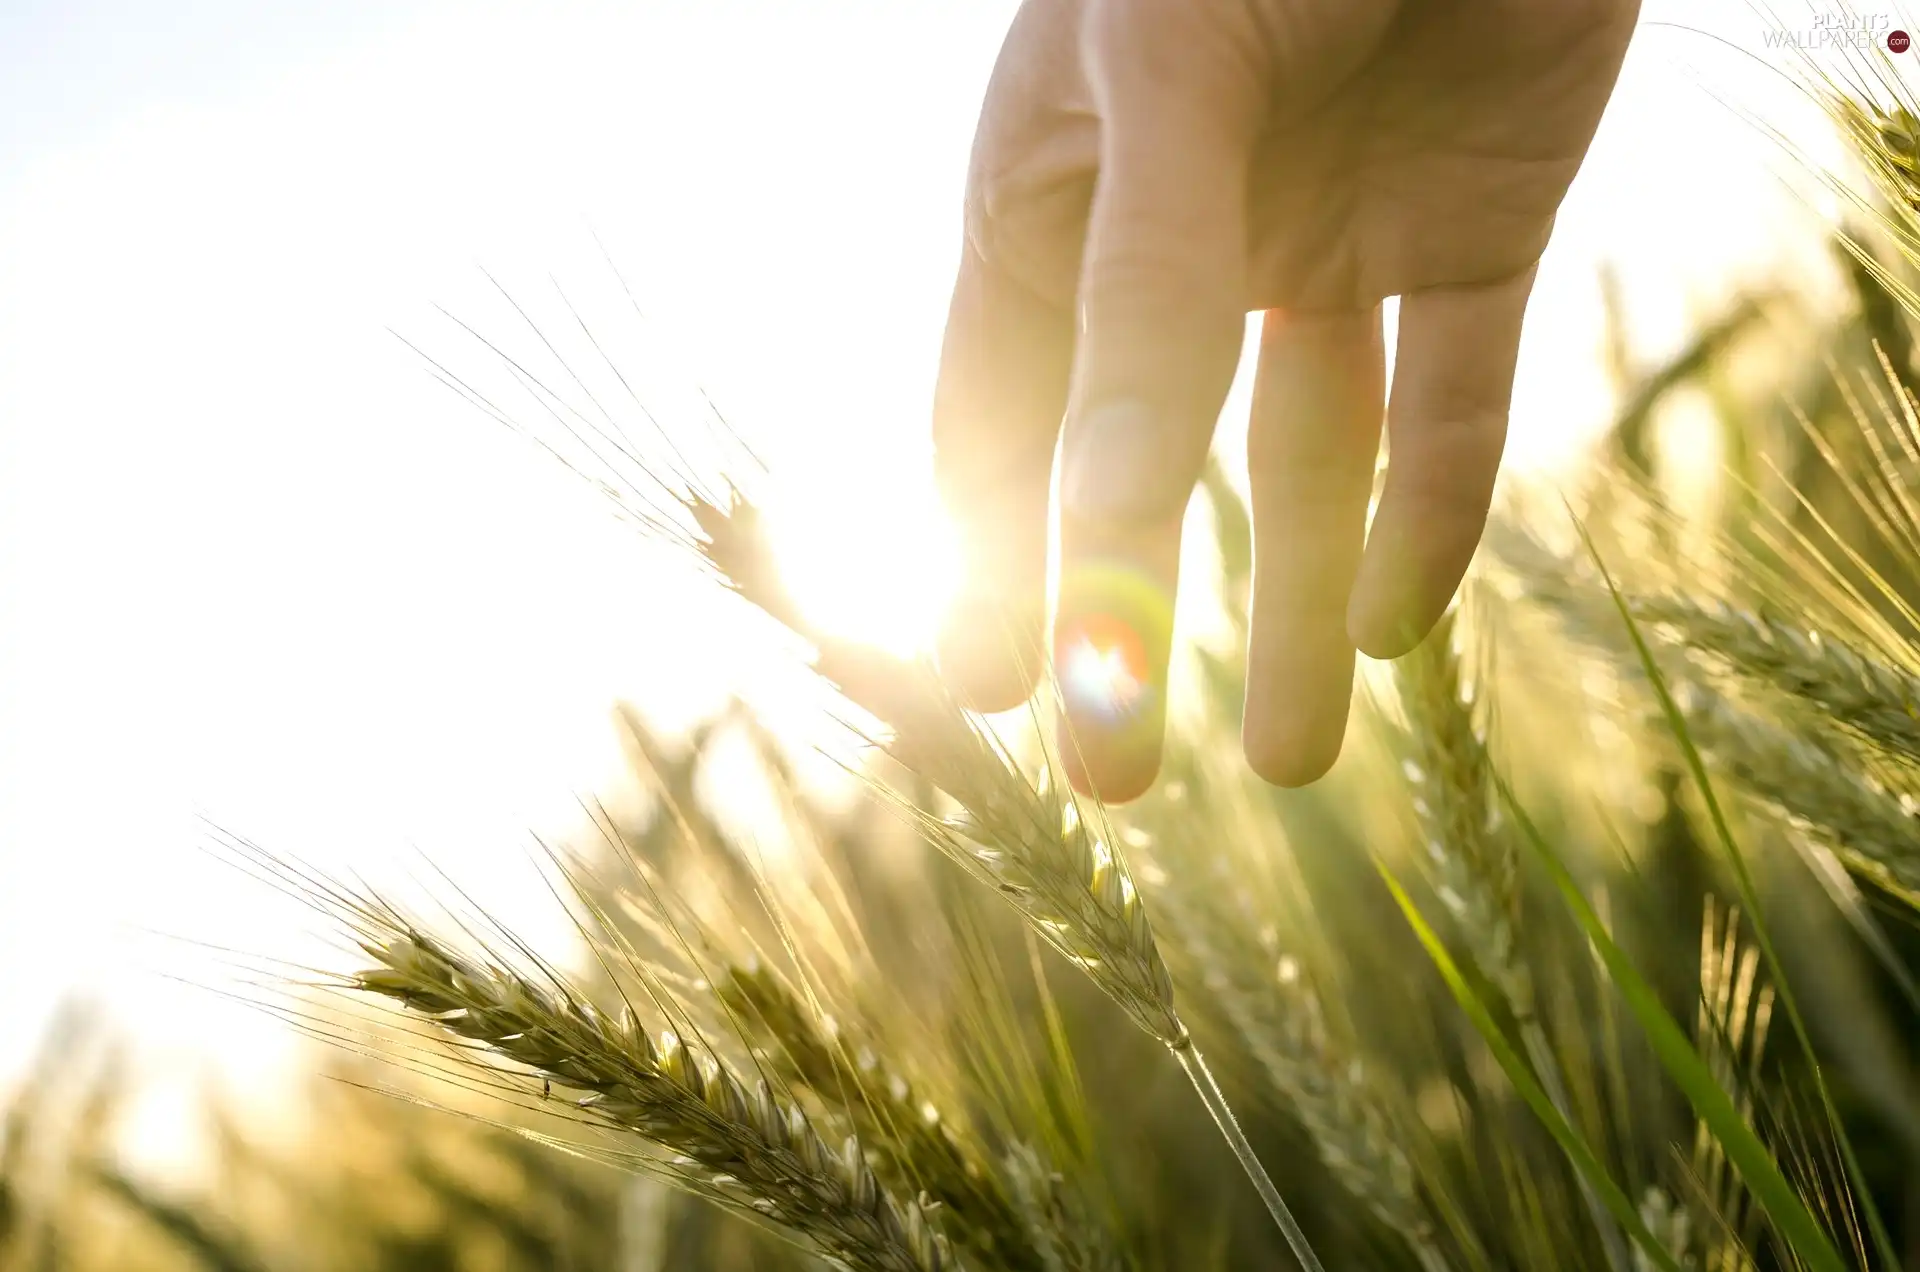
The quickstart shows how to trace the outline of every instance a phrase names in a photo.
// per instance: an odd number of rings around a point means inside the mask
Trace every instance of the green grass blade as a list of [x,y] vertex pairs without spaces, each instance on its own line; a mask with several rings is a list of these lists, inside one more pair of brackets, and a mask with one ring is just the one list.
[[1481,1034],[1518,1091],[1563,1150],[1572,1165],[1657,1267],[1666,1272],[1683,1271],[1644,1223],[1635,1207],[1608,1173],[1581,1133],[1558,1111],[1529,1066],[1507,1038],[1478,994],[1467,982],[1444,945],[1389,868],[1380,863],[1379,871],[1404,915],[1467,1016]]

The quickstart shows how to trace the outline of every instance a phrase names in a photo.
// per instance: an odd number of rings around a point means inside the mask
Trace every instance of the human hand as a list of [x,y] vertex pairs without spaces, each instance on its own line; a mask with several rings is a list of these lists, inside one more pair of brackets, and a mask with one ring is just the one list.
[[[1614,85],[1637,12],[1638,0],[1469,0],[1401,6],[1389,0],[1027,0],[1017,14],[991,78],[969,169],[965,245],[943,347],[933,420],[938,485],[964,541],[966,582],[940,642],[941,667],[970,706],[1001,711],[1026,699],[1041,672],[1052,455],[1060,442],[1060,564],[1052,659],[1065,704],[1062,749],[1074,786],[1118,802],[1143,793],[1159,768],[1181,521],[1239,357],[1246,313],[1264,309],[1248,441],[1255,556],[1243,739],[1253,769],[1281,786],[1310,783],[1338,758],[1349,707],[1355,650],[1392,658],[1415,646],[1447,606],[1480,539],[1502,450],[1523,312],[1537,260]],[[1401,296],[1392,395],[1385,384],[1380,301]],[[1383,422],[1392,458],[1371,530],[1366,517]]]

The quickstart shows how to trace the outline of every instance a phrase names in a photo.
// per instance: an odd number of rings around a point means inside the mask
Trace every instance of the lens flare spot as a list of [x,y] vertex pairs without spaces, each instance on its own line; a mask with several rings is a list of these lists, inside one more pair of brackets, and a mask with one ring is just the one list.
[[1108,720],[1120,720],[1141,709],[1152,689],[1145,647],[1138,634],[1125,623],[1108,615],[1095,615],[1083,620],[1063,641],[1058,670],[1062,691],[1075,713],[1089,713]]

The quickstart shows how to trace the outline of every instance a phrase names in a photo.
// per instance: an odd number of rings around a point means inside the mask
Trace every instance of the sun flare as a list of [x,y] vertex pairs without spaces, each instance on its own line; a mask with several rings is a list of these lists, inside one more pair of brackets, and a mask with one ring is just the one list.
[[1058,675],[1063,696],[1078,711],[1114,721],[1131,715],[1143,704],[1150,687],[1150,673],[1141,639],[1129,625],[1106,616],[1095,616],[1083,621],[1078,631],[1068,634],[1059,647]]
[[958,585],[959,561],[955,532],[933,497],[917,498],[912,490],[898,487],[848,499],[832,499],[804,493],[777,501],[767,511],[780,572],[809,619],[835,635],[868,643],[903,657],[931,652],[939,622]]
[[1070,650],[1061,674],[1070,694],[1112,704],[1117,708],[1131,701],[1140,691],[1143,683],[1128,668],[1125,654],[1120,648],[1112,646],[1101,648],[1085,638]]

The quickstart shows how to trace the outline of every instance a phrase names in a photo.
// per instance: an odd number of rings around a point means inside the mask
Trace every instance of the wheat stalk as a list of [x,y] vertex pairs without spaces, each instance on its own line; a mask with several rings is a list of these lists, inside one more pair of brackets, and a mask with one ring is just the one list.
[[669,1149],[677,1181],[694,1193],[782,1226],[858,1272],[937,1272],[958,1266],[919,1201],[900,1202],[876,1180],[858,1139],[849,1136],[837,1153],[827,1147],[799,1107],[783,1101],[763,1079],[750,1090],[711,1050],[668,1030],[653,1038],[628,1011],[616,1020],[562,988],[550,989],[512,970],[467,958],[411,926],[396,926],[361,943],[377,965],[352,979],[354,988],[387,997],[501,1058],[531,1070],[553,1084],[584,1093],[574,1103],[594,1120]]

